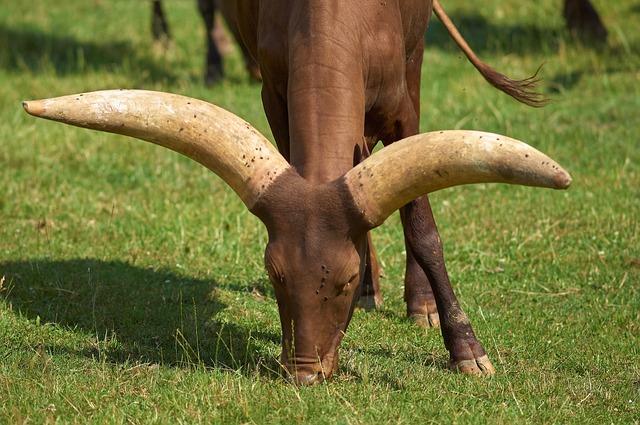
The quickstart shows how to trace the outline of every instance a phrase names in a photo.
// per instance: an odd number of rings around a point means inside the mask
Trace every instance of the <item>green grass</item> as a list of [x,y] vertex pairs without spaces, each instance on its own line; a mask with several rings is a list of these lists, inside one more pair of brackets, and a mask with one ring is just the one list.
[[228,81],[212,90],[201,85],[203,51],[202,30],[193,1],[167,1],[176,44],[165,54],[154,51],[149,32],[148,2],[94,0],[57,2],[0,0],[0,279],[4,278],[0,294],[0,423],[84,422],[183,423],[638,423],[640,419],[640,48],[640,9],[634,1],[595,2],[611,32],[608,46],[598,52],[577,44],[563,31],[559,0],[528,3],[492,0],[479,6],[460,0],[446,0],[444,5],[485,60],[513,77],[525,77],[544,61],[544,89],[554,102],[540,111],[521,106],[488,86],[455,48],[436,21],[430,29],[424,67],[422,129],[469,128],[500,132],[529,142],[562,163],[573,174],[574,186],[567,192],[487,185],[457,188],[432,196],[454,287],[499,373],[492,379],[476,379],[450,373],[445,368],[447,357],[439,332],[419,330],[404,318],[402,295],[404,249],[397,215],[373,235],[384,267],[384,309],[373,313],[357,312],[341,348],[341,370],[331,382],[311,388],[295,388],[278,378],[279,325],[274,295],[261,264],[266,231],[221,180],[189,160],[146,143],[33,119],[21,111],[20,100],[117,87],[164,90],[206,99],[238,113],[270,136],[257,86],[249,84],[236,54],[228,64]]

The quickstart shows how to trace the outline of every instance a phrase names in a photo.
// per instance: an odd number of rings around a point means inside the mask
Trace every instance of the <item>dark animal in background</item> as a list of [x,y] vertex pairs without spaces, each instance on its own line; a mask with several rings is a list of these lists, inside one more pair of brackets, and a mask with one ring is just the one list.
[[596,10],[589,0],[564,0],[563,14],[568,29],[575,35],[587,41],[605,42],[607,38],[607,31]]
[[[206,31],[205,37],[207,46],[206,62],[204,80],[206,85],[213,85],[224,78],[224,61],[222,53],[229,43],[223,28],[223,23],[218,17],[222,13],[229,29],[241,51],[245,66],[250,77],[254,81],[261,81],[261,75],[257,63],[247,50],[241,38],[234,18],[225,13],[229,8],[219,7],[216,0],[197,0],[198,10],[204,22]],[[171,38],[168,22],[163,7],[162,0],[152,0],[152,22],[151,26],[154,39],[164,44]]]
[[169,28],[167,20],[163,9],[161,0],[152,0],[152,20],[151,27],[152,33],[154,40],[163,44],[167,44],[171,37]]
[[[237,116],[205,102],[171,94],[140,91],[105,91],[23,103],[30,114],[85,127],[128,135],[149,141],[189,156],[222,177],[267,228],[269,240],[265,250],[265,264],[276,295],[282,330],[282,364],[297,384],[314,384],[330,376],[338,368],[338,350],[361,292],[370,297],[377,296],[376,260],[368,233],[395,211],[400,209],[407,255],[405,285],[406,312],[424,325],[440,325],[452,369],[471,374],[491,374],[495,370],[453,292],[445,266],[441,242],[426,194],[453,185],[480,182],[503,182],[561,189],[570,186],[570,176],[555,162],[534,149],[507,137],[471,131],[444,131],[418,134],[420,103],[419,96],[425,32],[433,8],[430,0],[304,0],[235,0],[232,5],[243,40],[259,63],[264,78],[262,100],[279,151],[260,133]],[[532,79],[514,81],[492,69],[473,54],[436,0],[432,1],[436,14],[467,56],[489,82],[519,100],[537,106],[541,100],[532,90]],[[379,140],[387,146],[368,156]]]

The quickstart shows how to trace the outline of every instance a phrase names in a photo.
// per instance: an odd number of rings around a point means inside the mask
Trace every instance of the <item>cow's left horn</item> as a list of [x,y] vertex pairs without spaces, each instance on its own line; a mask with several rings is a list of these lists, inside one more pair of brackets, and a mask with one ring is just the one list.
[[345,174],[344,179],[353,197],[357,207],[370,227],[378,226],[396,210],[422,195],[456,185],[487,182],[496,182],[561,189],[565,189],[572,183],[569,174],[553,160],[525,143],[500,135],[474,131],[441,131],[421,134],[398,141],[374,154]]
[[234,114],[204,101],[167,93],[138,90],[107,90],[42,100],[22,102],[25,110],[32,115],[82,127],[126,135],[151,142],[183,154],[202,164],[226,181],[250,209],[276,176],[289,168],[288,163],[268,140],[249,124]]

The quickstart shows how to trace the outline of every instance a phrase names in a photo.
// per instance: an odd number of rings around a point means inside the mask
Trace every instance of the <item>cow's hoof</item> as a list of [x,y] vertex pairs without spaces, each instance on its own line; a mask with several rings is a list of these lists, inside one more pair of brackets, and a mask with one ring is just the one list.
[[224,72],[221,66],[209,65],[205,71],[204,83],[207,87],[211,87],[217,85],[223,80],[224,76]]
[[370,311],[375,310],[381,308],[382,304],[382,298],[378,296],[370,295],[361,295],[358,301],[358,306],[366,311]]
[[460,360],[458,361],[450,360],[449,367],[452,371],[462,373],[462,374],[482,376],[490,376],[495,374],[495,369],[492,364],[487,355],[486,355],[470,360]]
[[418,326],[426,329],[433,328],[440,328],[440,322],[438,312],[435,313],[421,314],[412,314],[408,317]]
[[221,75],[217,74],[207,74],[204,79],[204,83],[206,87],[211,87],[215,86],[221,82],[223,78]]

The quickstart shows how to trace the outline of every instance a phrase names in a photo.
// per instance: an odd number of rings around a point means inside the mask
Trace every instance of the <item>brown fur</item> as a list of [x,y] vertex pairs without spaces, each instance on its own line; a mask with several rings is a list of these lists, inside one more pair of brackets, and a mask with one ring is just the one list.
[[[290,0],[237,0],[226,4],[228,16],[235,20],[249,51],[258,61],[264,78],[262,94],[265,111],[280,151],[296,170],[280,177],[254,211],[265,223],[269,232],[269,242],[265,254],[265,262],[276,293],[283,332],[282,363],[298,383],[311,384],[331,375],[337,367],[337,350],[362,287],[365,294],[378,294],[375,256],[368,253],[367,242],[368,228],[341,184],[341,176],[380,140],[387,144],[418,133],[420,77],[424,45],[423,37],[432,9],[431,0],[405,0],[377,1],[312,0],[301,2]],[[489,361],[468,321],[455,320],[464,315],[452,290],[444,264],[441,245],[427,196],[422,196],[401,210],[408,254],[406,292],[408,316],[426,315],[437,324],[437,311],[443,319],[442,331],[453,365]],[[524,102],[536,105],[541,101],[531,91],[535,79],[514,81],[492,70],[473,54],[472,61],[492,84]]]
[[493,86],[511,96],[517,100],[532,107],[544,107],[550,100],[543,95],[535,91],[537,85],[541,80],[537,77],[542,66],[530,77],[520,80],[514,80],[496,71],[483,62],[473,63],[486,80]]

